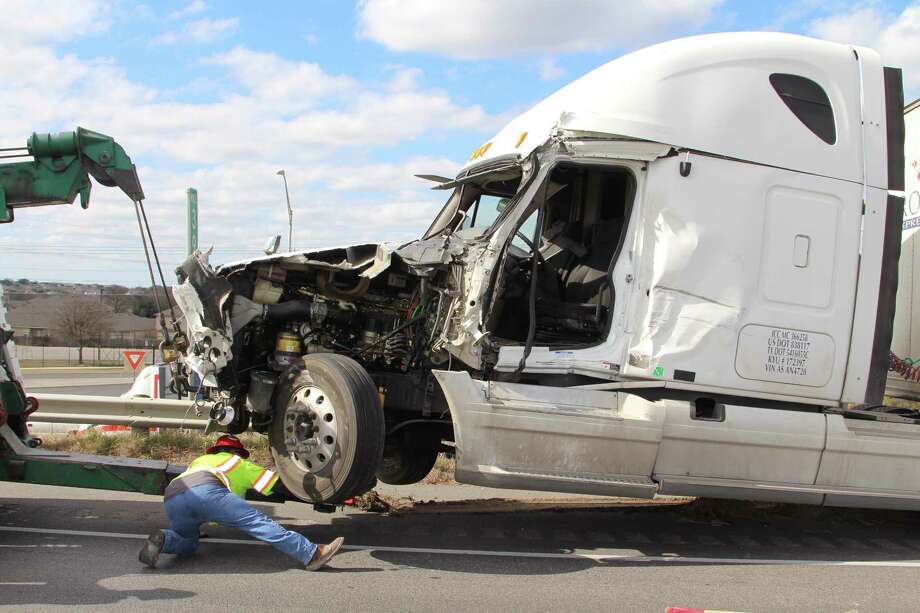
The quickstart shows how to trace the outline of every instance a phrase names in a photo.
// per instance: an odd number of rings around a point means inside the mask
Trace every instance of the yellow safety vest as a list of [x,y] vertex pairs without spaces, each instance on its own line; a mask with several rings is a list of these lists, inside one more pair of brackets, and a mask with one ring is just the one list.
[[199,457],[192,461],[185,472],[176,477],[180,479],[195,472],[207,471],[213,474],[232,492],[243,498],[247,490],[253,489],[263,495],[269,495],[278,480],[278,476],[272,471],[229,452],[220,452],[213,454],[207,454]]

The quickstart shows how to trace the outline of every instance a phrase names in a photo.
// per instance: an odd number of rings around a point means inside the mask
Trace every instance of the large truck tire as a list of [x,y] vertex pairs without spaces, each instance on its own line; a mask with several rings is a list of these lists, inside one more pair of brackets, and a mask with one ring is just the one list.
[[385,424],[376,387],[366,370],[351,358],[335,354],[310,354],[283,373],[274,399],[274,417],[270,432],[271,449],[277,471],[286,488],[293,494],[304,501],[336,504],[371,489],[376,482],[375,476],[381,461],[384,446]]
[[404,438],[395,440],[387,440],[384,451],[382,460],[377,472],[377,478],[384,483],[391,485],[406,485],[419,482],[427,476],[435,465],[438,455],[438,450],[431,448],[412,448]]

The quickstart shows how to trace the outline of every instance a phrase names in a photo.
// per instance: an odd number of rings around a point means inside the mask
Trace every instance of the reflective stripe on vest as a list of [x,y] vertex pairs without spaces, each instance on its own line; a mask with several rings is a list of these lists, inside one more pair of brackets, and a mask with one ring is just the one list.
[[264,494],[266,488],[268,487],[275,475],[273,471],[264,468],[262,471],[254,482],[253,488],[260,493]]
[[210,469],[211,473],[216,475],[228,489],[232,489],[229,479],[227,475],[241,463],[241,457],[232,454],[227,460],[218,466]]
[[268,495],[278,481],[278,475],[272,471],[227,452],[223,452],[216,454],[207,454],[193,460],[186,471],[177,477],[179,479],[199,471],[206,471],[213,475],[229,490],[236,495],[244,497],[248,489],[254,489],[264,495]]

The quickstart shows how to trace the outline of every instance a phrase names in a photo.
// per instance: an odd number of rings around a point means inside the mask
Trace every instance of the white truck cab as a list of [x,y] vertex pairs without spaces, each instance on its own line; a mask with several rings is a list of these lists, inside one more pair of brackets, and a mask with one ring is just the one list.
[[370,488],[375,476],[393,484],[421,480],[445,440],[457,454],[457,480],[489,486],[648,497],[661,493],[842,505],[920,508],[920,419],[880,408],[889,364],[901,230],[904,171],[903,97],[900,70],[884,67],[873,50],[780,33],[734,33],[692,37],[649,47],[603,65],[522,114],[475,151],[456,178],[426,176],[452,195],[422,238],[404,245],[375,244],[282,254],[212,268],[200,254],[182,265],[176,296],[190,324],[186,364],[200,374],[213,398],[234,409],[218,416],[231,432],[250,427],[269,434],[280,474],[291,491],[307,500],[334,501]]
[[[573,374],[611,378],[612,383],[559,388],[475,379],[465,372],[437,372],[456,423],[459,479],[486,485],[636,495],[659,493],[751,498],[815,503],[895,506],[920,504],[920,425],[848,418],[827,408],[880,403],[888,367],[902,203],[888,191],[903,189],[903,99],[899,71],[883,67],[875,51],[787,35],[747,33],[694,37],[651,47],[615,60],[567,86],[515,120],[475,152],[462,177],[509,155],[536,156],[540,167],[532,183],[534,195],[564,182],[555,178],[577,167],[583,174],[566,221],[571,224],[605,206],[624,211],[620,224],[590,218],[597,228],[620,230],[607,267],[609,321],[604,335],[579,345],[564,337],[550,343],[502,343],[494,369],[514,372],[528,353],[522,373]],[[496,254],[536,211],[553,216],[552,202],[535,196],[531,206],[519,208],[493,236],[489,247]]]

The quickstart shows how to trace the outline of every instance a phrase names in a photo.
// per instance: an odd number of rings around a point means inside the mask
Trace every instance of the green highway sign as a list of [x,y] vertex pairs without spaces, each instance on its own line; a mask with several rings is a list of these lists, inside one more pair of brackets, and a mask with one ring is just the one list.
[[197,190],[190,187],[187,191],[187,224],[188,246],[188,254],[192,254],[198,247],[198,195]]

